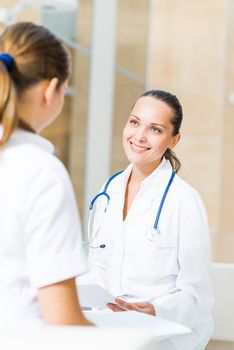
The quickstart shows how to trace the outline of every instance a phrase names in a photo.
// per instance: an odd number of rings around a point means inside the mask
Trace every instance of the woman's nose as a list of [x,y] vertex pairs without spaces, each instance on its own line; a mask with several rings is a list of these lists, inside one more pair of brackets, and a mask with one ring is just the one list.
[[143,128],[139,128],[136,133],[135,136],[136,141],[141,142],[145,142],[146,140],[146,130]]

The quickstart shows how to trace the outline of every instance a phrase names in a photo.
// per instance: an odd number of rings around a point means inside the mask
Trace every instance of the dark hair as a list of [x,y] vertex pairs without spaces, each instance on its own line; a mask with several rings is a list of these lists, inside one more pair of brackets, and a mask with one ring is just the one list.
[[8,140],[19,121],[17,116],[16,105],[16,101],[24,91],[41,81],[56,77],[58,80],[58,89],[69,76],[70,72],[70,58],[67,51],[59,39],[54,36],[49,30],[42,26],[37,25],[30,22],[19,22],[8,27],[0,36],[0,53],[7,53],[13,60],[13,64],[10,70],[6,65],[3,60],[0,60],[0,122],[3,126],[3,134],[0,140],[0,146],[3,146]]
[[[172,117],[170,121],[173,127],[173,136],[174,136],[179,133],[183,117],[183,114],[182,107],[179,101],[176,96],[168,92],[160,90],[151,90],[144,92],[144,94],[140,97],[144,97],[149,96],[161,101],[165,102],[172,110],[174,112]],[[163,156],[170,161],[171,164],[177,173],[178,172],[181,166],[181,164],[179,160],[171,149],[168,148],[164,154]]]

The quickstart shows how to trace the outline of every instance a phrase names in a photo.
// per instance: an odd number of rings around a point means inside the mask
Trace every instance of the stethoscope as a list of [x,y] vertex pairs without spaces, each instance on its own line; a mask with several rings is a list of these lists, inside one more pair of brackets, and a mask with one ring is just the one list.
[[[89,207],[88,230],[88,242],[84,244],[92,249],[105,248],[106,246],[105,244],[101,244],[93,247],[92,242],[97,238],[99,231],[98,229],[96,233],[92,238],[92,229],[95,211],[95,204],[96,200],[102,196],[106,197],[106,205],[104,209],[104,213],[106,212],[109,205],[110,200],[110,196],[107,192],[107,190],[112,180],[123,172],[123,170],[119,172],[118,172],[110,177],[106,183],[102,192],[98,193],[91,201]],[[147,232],[147,238],[152,241],[161,233],[158,226],[160,217],[162,210],[167,194],[175,176],[176,172],[173,168],[172,173],[165,189],[159,205],[153,227],[149,230]]]

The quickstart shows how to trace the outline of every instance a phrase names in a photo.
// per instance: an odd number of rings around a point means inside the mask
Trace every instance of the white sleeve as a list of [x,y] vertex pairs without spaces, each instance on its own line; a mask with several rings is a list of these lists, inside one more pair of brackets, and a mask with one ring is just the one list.
[[32,284],[37,288],[65,280],[74,277],[86,271],[87,267],[82,245],[81,227],[74,194],[70,180],[66,170],[59,160],[53,157],[51,163],[44,166],[30,184],[28,190],[28,196],[26,200],[25,219],[25,237],[26,257]]
[[214,299],[210,279],[210,245],[209,234],[205,210],[199,195],[196,193],[191,193],[190,196],[186,196],[182,201],[180,209],[179,236],[178,261],[180,269],[177,277],[176,284],[177,290],[173,293],[158,298],[153,301],[157,316],[168,319],[185,325],[191,328],[197,327],[202,321],[203,317],[210,314],[213,304]]

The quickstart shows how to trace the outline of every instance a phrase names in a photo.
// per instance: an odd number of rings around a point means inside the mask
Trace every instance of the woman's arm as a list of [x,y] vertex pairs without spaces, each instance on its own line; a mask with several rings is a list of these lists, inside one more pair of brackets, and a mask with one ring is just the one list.
[[76,290],[75,282],[74,278],[40,288],[38,290],[39,303],[41,308],[43,318],[47,323],[57,325],[81,325],[86,326],[93,325],[84,316],[80,308]]
[[205,208],[199,194],[193,190],[185,194],[180,204],[179,223],[178,250],[177,260],[180,268],[176,280],[176,290],[175,290],[152,301],[158,317],[166,318],[172,321],[180,323],[191,328],[194,328],[203,323],[210,317],[214,300],[210,277],[210,240]]
[[210,315],[213,303],[213,294],[210,282],[209,270],[210,260],[210,253],[209,234],[204,207],[199,195],[192,192],[182,200],[180,207],[178,247],[178,253],[177,257],[180,269],[176,279],[176,284],[175,289],[171,292],[154,299],[149,303],[127,303],[126,301],[116,300],[117,305],[114,304],[108,305],[113,311],[123,311],[123,308],[146,313],[171,320],[172,321],[181,323],[191,328],[195,327],[201,323],[203,319]]

